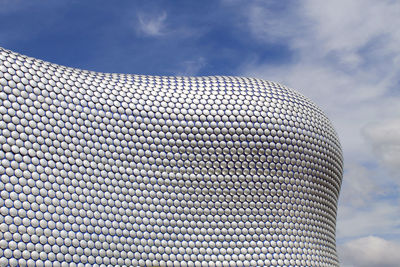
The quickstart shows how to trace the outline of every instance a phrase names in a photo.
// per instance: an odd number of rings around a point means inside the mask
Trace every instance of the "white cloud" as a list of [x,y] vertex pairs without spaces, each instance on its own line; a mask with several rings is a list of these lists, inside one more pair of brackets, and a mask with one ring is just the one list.
[[[324,54],[334,51],[338,51],[340,56],[352,54],[352,57],[358,58],[357,56],[362,48],[374,43],[379,43],[377,52],[399,51],[400,48],[395,44],[399,41],[400,36],[400,32],[397,26],[400,21],[400,16],[398,16],[400,5],[398,1],[387,0],[379,1],[367,0],[369,1],[360,0],[344,1],[346,0],[332,1],[307,0],[302,11],[313,25],[314,39],[318,41],[318,46]],[[379,39],[386,42],[379,42]]]
[[[350,1],[342,0],[325,2],[311,0],[302,2],[304,6],[297,6],[279,13],[270,12],[268,5],[256,4],[250,9],[249,26],[255,38],[267,41],[287,41],[287,45],[293,50],[295,59],[293,64],[277,67],[267,63],[259,65],[250,62],[243,67],[246,74],[254,73],[271,78],[276,78],[300,88],[309,96],[324,106],[330,107],[343,102],[350,104],[368,100],[380,96],[397,81],[400,70],[399,59],[400,48],[397,44],[400,40],[400,30],[391,26],[400,24],[400,16],[395,15],[392,10],[400,10],[400,3],[384,1]],[[333,101],[326,95],[335,96]]]
[[383,239],[375,236],[369,236],[359,239],[353,240],[338,247],[341,257],[341,266],[346,267],[374,267],[378,266],[383,267],[395,267],[399,266],[400,258],[400,243]]
[[[248,28],[258,42],[286,44],[292,54],[292,60],[279,65],[253,60],[244,61],[241,74],[279,82],[298,90],[322,107],[334,124],[340,137],[344,153],[344,180],[340,198],[337,226],[337,239],[341,241],[372,235],[383,236],[393,234],[400,242],[400,186],[400,178],[398,174],[400,163],[400,96],[394,92],[399,91],[400,71],[400,28],[396,26],[400,24],[400,2],[388,0],[379,1],[369,0],[345,0],[330,1],[308,0],[294,3],[286,10],[273,12],[268,1],[255,1],[244,16],[248,15]],[[399,266],[397,259],[397,265],[389,265],[394,262],[372,260],[370,265],[360,260],[361,252],[354,257],[354,261],[348,260],[349,266]],[[375,239],[365,239],[371,243],[378,244]],[[349,243],[350,248],[357,243]]]
[[167,33],[166,21],[167,17],[167,13],[164,11],[159,14],[155,14],[139,13],[137,19],[138,17],[138,21],[137,28],[138,32],[147,36],[161,36]]

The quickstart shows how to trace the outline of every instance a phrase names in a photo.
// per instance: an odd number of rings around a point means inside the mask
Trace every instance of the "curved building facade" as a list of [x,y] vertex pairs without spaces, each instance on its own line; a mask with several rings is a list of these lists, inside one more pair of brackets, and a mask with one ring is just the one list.
[[320,109],[299,93],[279,84],[259,79],[230,77],[165,77],[99,73],[61,66],[0,49],[0,265],[59,266],[338,266],[335,244],[335,225],[337,204],[342,176],[342,154],[337,136],[330,122]]

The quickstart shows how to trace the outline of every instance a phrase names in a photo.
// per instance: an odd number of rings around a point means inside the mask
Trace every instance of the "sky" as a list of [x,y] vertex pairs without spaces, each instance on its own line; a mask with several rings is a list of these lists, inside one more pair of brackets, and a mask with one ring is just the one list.
[[400,2],[395,0],[338,0],[264,1],[240,0],[165,1],[159,0],[150,1],[130,0],[110,1],[0,0],[0,46],[22,54],[66,66],[102,72],[160,75],[188,75],[192,76],[225,75],[255,77],[277,82],[297,90],[321,107],[333,123],[340,137],[344,154],[344,175],[338,210],[337,229],[337,246],[342,267],[399,266],[400,252],[400,74]]

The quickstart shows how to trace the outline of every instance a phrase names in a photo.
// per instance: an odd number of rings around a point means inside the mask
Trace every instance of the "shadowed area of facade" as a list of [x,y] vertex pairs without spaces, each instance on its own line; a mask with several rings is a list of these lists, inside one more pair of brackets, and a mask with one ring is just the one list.
[[342,176],[342,154],[338,138],[330,122],[319,108],[299,93],[276,83],[258,79],[233,77],[167,77],[98,73],[61,66],[0,49],[0,265],[97,266],[111,265],[152,266],[338,266],[335,242],[336,210]]

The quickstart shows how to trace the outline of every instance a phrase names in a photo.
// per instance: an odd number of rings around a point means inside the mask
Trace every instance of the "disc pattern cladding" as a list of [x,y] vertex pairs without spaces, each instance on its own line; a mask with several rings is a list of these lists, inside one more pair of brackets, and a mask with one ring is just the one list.
[[165,77],[99,73],[60,66],[1,49],[0,58],[0,265],[89,266],[122,265],[133,266],[338,266],[335,244],[335,226],[337,202],[342,176],[342,155],[337,135],[323,112],[310,101],[295,91],[275,83],[258,79],[231,77]]

